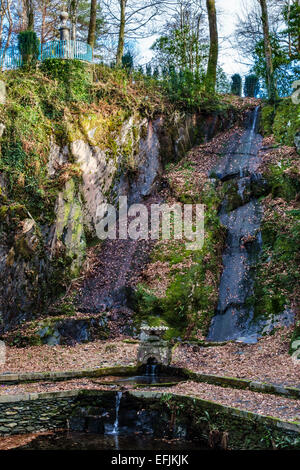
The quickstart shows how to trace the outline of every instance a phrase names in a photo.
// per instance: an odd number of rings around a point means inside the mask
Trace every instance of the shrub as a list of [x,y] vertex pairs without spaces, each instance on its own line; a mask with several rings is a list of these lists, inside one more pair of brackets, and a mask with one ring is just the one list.
[[242,79],[240,75],[239,74],[235,74],[232,76],[231,93],[238,96],[241,96],[242,90]]
[[56,80],[59,82],[64,92],[64,98],[68,101],[89,101],[89,92],[91,81],[91,77],[88,71],[87,66],[85,63],[79,60],[47,59],[42,63],[41,70],[50,78]]
[[259,79],[256,75],[252,74],[247,76],[246,76],[245,80],[244,89],[244,93],[246,97],[255,97],[258,95],[260,88]]
[[20,53],[22,57],[22,66],[29,66],[36,63],[38,59],[39,53],[39,46],[40,42],[35,32],[33,31],[27,30],[19,33],[18,38],[18,45]]

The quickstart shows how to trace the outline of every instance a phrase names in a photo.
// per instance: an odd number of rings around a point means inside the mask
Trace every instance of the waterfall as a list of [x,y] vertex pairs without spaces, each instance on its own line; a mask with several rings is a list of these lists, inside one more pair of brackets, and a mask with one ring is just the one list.
[[119,433],[119,414],[120,404],[122,396],[122,392],[117,392],[116,397],[116,407],[115,420],[111,434],[116,435],[120,434]]
[[[249,140],[245,150],[245,153],[246,155],[251,153],[251,148],[253,141],[253,139],[256,133],[257,121],[258,119],[259,107],[258,105],[255,109],[251,127],[249,135]],[[243,176],[241,175],[240,175],[241,177]]]
[[148,376],[155,377],[156,375],[157,364],[147,364],[146,369],[146,376]]
[[[262,138],[256,131],[260,107],[256,107],[252,115],[252,119],[240,140],[236,141],[235,151],[227,153],[218,164],[215,171],[222,180],[231,180],[241,199],[241,205],[228,212],[226,208],[226,197],[223,202],[219,214],[221,223],[227,228],[226,246],[223,255],[223,270],[220,281],[218,305],[209,330],[208,339],[214,341],[222,341],[232,339],[237,339],[246,342],[254,342],[257,338],[256,327],[251,323],[253,318],[253,308],[246,302],[253,294],[254,279],[253,274],[253,269],[260,252],[262,243],[260,228],[261,216],[262,216],[260,204],[252,193],[251,180],[257,179],[256,174],[259,162],[258,152],[261,146]],[[247,190],[247,200],[245,196],[245,190]]]
[[251,133],[253,136],[256,130],[257,121],[258,117],[258,114],[260,106],[257,106],[255,109],[253,121],[251,131]]

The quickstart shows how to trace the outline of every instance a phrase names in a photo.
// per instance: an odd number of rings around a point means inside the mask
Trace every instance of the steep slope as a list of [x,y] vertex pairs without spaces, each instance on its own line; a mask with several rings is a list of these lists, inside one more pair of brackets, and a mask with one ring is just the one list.
[[1,331],[6,331],[28,320],[38,319],[50,312],[52,316],[75,312],[67,299],[63,300],[54,308],[53,302],[69,291],[71,280],[78,277],[86,257],[87,245],[96,242],[97,207],[103,202],[117,204],[119,195],[126,194],[131,203],[150,194],[167,162],[181,158],[191,146],[230,125],[240,111],[228,101],[210,103],[211,110],[184,111],[169,103],[167,98],[155,83],[140,78],[133,80],[123,71],[115,71],[103,66],[93,67],[93,76],[85,65],[76,61],[67,62],[51,60],[44,62],[40,70],[31,72],[21,71],[5,72],[2,77],[7,86],[6,105],[1,105],[0,114],[3,134],[1,141],[1,190],[0,297]]

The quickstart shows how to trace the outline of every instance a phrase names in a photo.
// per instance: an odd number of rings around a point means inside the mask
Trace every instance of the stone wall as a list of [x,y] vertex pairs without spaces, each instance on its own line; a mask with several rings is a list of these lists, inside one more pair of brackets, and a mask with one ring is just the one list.
[[[119,423],[127,432],[146,431],[158,437],[164,436],[203,440],[209,441],[214,447],[227,447],[233,449],[264,449],[272,447],[272,442],[285,442],[291,444],[297,441],[299,447],[300,427],[299,423],[286,422],[279,419],[264,416],[200,399],[187,396],[149,392],[139,392],[133,391],[124,393],[121,399],[119,415]],[[109,430],[113,425],[115,418],[116,393],[108,391],[86,390],[45,393],[35,393],[16,396],[0,396],[0,434],[7,435],[66,428],[76,431],[104,432]]]
[[32,394],[9,397],[0,397],[0,435],[18,434],[63,428],[67,428],[67,419],[71,414],[74,407],[75,396],[79,393],[75,392],[65,392],[61,395],[48,393],[40,394]]

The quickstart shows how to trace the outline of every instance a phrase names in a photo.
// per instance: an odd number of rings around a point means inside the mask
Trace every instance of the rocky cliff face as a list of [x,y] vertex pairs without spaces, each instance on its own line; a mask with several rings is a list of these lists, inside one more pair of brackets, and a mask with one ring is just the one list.
[[[84,261],[87,243],[86,238],[95,236],[95,225],[97,221],[97,207],[104,202],[116,204],[120,195],[127,195],[129,203],[138,201],[150,194],[160,175],[165,162],[177,160],[196,143],[210,138],[218,131],[230,126],[235,118],[233,114],[225,117],[217,114],[213,116],[187,115],[177,113],[172,118],[160,116],[152,121],[135,115],[125,118],[117,130],[105,129],[105,123],[91,115],[82,119],[79,127],[71,126],[62,140],[64,145],[52,141],[47,165],[48,177],[53,180],[57,179],[62,169],[75,167],[76,171],[70,171],[57,195],[54,211],[55,217],[54,223],[39,225],[29,213],[24,213],[24,208],[10,204],[6,192],[6,180],[7,176],[4,172],[0,174],[1,221],[0,258],[0,309],[1,331],[7,331],[20,322],[33,318],[44,312],[50,303],[63,289],[64,281],[77,277]],[[104,147],[102,135],[107,132]]]

